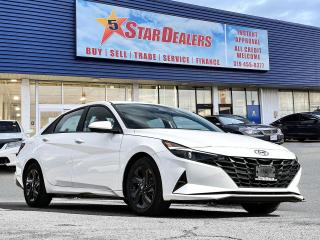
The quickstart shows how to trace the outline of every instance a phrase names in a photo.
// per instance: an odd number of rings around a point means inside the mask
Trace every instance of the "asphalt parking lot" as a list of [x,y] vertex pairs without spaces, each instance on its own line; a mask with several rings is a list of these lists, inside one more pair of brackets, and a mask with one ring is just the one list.
[[29,209],[24,202],[21,190],[15,186],[13,171],[6,168],[0,168],[0,239],[130,239],[244,239],[252,240],[257,239],[320,239],[320,180],[319,176],[320,170],[320,142],[307,142],[303,143],[291,142],[284,145],[297,154],[303,169],[302,179],[300,185],[300,189],[307,201],[300,203],[285,203],[281,205],[278,211],[271,215],[262,217],[250,216],[238,206],[173,205],[167,215],[160,217],[139,217],[134,215],[128,210],[127,206],[120,201],[89,200],[73,199],[55,199],[50,207],[45,209]]

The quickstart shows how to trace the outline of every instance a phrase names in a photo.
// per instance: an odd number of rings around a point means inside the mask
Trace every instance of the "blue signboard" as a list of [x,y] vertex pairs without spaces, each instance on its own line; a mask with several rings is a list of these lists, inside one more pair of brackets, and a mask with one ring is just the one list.
[[138,10],[119,7],[82,0],[77,0],[76,4],[77,46],[77,56],[86,57],[163,63],[217,67],[262,70],[269,70],[268,37],[267,31],[212,22],[208,22],[159,14]]

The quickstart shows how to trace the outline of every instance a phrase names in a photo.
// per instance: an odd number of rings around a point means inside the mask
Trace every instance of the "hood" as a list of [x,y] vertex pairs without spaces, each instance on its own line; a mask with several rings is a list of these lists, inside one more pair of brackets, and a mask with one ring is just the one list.
[[20,139],[24,138],[23,134],[21,132],[19,133],[0,133],[0,138],[1,140],[8,139],[17,139],[22,138]]
[[[242,157],[265,158],[291,159],[295,158],[295,155],[285,148],[276,144],[275,144],[252,137],[229,133],[215,132],[191,130],[173,129],[139,129],[134,131],[134,135],[147,137],[170,141],[187,147],[201,151],[224,155]],[[268,156],[261,156],[255,153],[255,150],[264,150],[268,152]]]

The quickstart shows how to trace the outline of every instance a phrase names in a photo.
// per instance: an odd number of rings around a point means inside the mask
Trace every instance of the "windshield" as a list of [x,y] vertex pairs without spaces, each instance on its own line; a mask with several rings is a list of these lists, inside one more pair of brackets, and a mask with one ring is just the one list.
[[17,122],[7,121],[0,121],[0,133],[17,133],[21,132],[19,125],[18,126]]
[[132,129],[147,129],[151,128],[182,129],[195,130],[212,131],[221,132],[221,130],[208,121],[192,113],[190,113],[173,108],[162,106],[157,105],[141,104],[114,104],[115,109],[116,109],[127,128]]
[[252,123],[247,119],[239,116],[219,116],[219,120],[225,125],[238,124],[248,124]]

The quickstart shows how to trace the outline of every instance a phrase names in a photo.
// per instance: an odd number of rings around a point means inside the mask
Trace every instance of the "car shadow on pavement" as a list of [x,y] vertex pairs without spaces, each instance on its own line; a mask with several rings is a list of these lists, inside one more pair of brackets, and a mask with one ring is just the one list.
[[[28,207],[25,203],[21,202],[8,202],[10,203],[0,202],[0,209],[16,211],[50,212],[55,213],[76,214],[85,215],[108,216],[131,217],[138,217],[133,213],[132,213],[127,205],[123,204],[114,205],[102,204],[90,204],[68,203],[55,203],[46,208],[32,208]],[[174,205],[163,215],[157,218],[182,218],[186,219],[201,218],[231,218],[254,217],[260,217],[258,216],[250,215],[244,211],[243,212],[236,209],[232,210],[228,209],[227,211],[222,208],[204,207],[201,209],[192,209],[192,206],[188,206],[188,209],[184,208],[176,208],[180,206]],[[266,216],[269,217],[280,217],[276,214]]]

